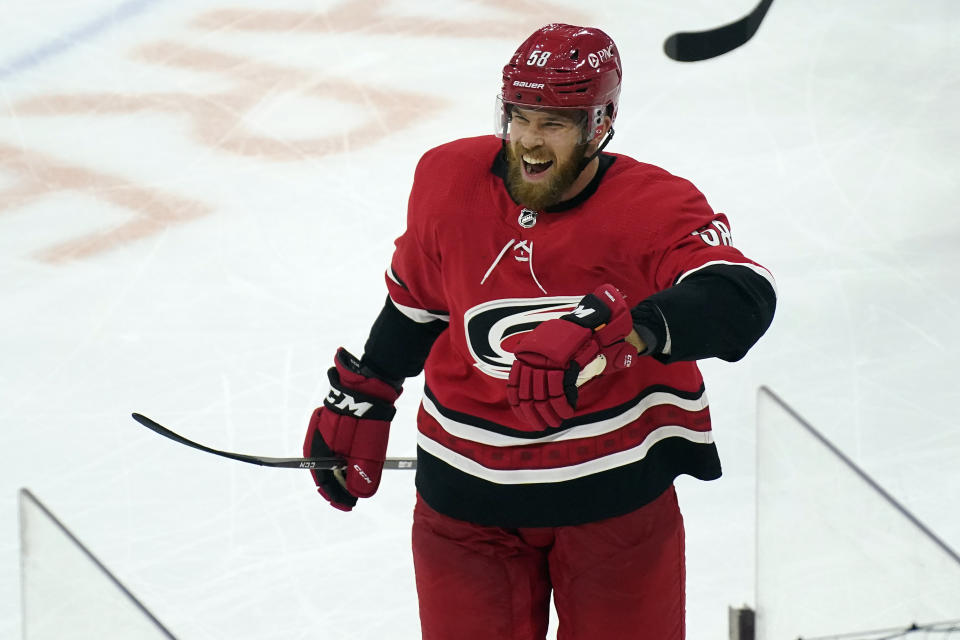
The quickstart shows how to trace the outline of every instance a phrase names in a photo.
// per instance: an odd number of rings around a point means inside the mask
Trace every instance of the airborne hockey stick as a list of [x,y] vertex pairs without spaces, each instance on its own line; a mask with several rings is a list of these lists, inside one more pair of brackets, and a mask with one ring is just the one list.
[[[262,466],[282,468],[311,469],[346,469],[346,461],[336,457],[302,458],[276,458],[234,453],[215,449],[189,440],[170,430],[151,419],[138,413],[133,413],[132,417],[139,423],[156,433],[182,444],[205,452],[239,461]],[[389,457],[385,459],[384,468],[389,469],[412,470],[416,468],[416,458],[394,457]]]
[[667,38],[664,44],[664,50],[667,56],[674,60],[682,62],[695,62],[717,57],[741,46],[751,39],[758,29],[773,1],[774,0],[762,0],[749,14],[737,21],[709,30],[697,32],[682,32],[676,33]]

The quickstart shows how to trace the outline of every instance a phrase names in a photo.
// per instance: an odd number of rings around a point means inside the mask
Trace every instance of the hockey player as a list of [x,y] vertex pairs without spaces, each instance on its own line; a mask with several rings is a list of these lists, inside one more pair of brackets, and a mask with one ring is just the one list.
[[708,480],[721,476],[703,384],[696,359],[739,360],[767,329],[774,314],[775,290],[772,275],[732,246],[729,224],[690,182],[626,156],[601,152],[613,134],[622,77],[620,56],[612,39],[599,30],[553,23],[532,33],[504,68],[502,88],[496,102],[496,135],[458,140],[426,152],[415,171],[405,233],[398,239],[386,280],[389,295],[358,360],[341,347],[329,372],[331,393],[311,417],[304,455],[344,457],[346,472],[312,471],[322,497],[346,512],[378,489],[394,406],[404,379],[425,372],[425,386],[418,418],[417,504],[414,512],[413,549],[423,637],[429,640],[543,640],[552,592],[559,617],[559,639],[631,638],[672,640],[684,638],[684,529],[672,481],[681,473]]

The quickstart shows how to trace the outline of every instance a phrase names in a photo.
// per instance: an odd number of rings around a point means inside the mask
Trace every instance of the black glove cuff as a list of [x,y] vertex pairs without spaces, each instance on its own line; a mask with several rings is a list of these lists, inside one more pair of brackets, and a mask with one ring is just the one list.
[[646,349],[638,355],[642,356],[660,354],[666,341],[666,326],[663,315],[657,306],[652,301],[642,301],[630,310],[634,329],[646,345]]
[[404,378],[394,379],[383,375],[369,366],[366,361],[366,357],[359,359],[344,348],[342,347],[337,350],[336,358],[344,368],[352,372],[367,378],[375,378],[388,384],[394,388],[398,394],[402,392]]

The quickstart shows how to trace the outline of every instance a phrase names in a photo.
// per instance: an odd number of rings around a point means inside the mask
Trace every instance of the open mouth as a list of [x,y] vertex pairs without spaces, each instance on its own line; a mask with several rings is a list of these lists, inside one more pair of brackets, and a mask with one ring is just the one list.
[[549,160],[541,160],[532,158],[528,156],[524,156],[521,160],[523,165],[524,171],[528,176],[535,176],[543,173],[549,169],[553,165],[553,161]]

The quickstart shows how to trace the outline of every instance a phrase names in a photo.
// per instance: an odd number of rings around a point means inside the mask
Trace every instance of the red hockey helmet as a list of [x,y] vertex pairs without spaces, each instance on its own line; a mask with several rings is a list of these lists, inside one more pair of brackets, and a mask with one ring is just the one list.
[[616,118],[622,77],[620,56],[615,44],[608,35],[599,29],[562,24],[551,24],[537,30],[522,43],[504,69],[501,92],[497,99],[496,135],[507,139],[511,105],[557,109],[574,109],[587,112],[590,121],[586,123],[585,140],[589,141],[602,131],[603,117]]

